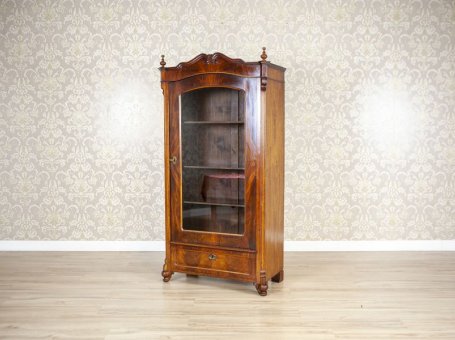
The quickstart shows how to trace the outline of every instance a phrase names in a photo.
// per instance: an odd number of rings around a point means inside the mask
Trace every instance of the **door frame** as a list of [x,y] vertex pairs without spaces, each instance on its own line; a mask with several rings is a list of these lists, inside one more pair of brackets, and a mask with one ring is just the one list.
[[[261,220],[257,215],[261,211],[258,187],[261,143],[260,138],[261,115],[260,98],[260,78],[254,77],[243,77],[226,74],[209,73],[197,75],[173,82],[168,82],[169,104],[169,113],[167,131],[169,137],[168,152],[168,160],[175,156],[177,160],[174,165],[170,162],[167,166],[169,179],[168,184],[169,209],[170,215],[169,223],[170,231],[169,235],[171,243],[182,244],[191,244],[256,250],[256,239],[257,221]],[[244,231],[242,235],[190,230],[182,229],[183,202],[182,197],[182,163],[180,101],[180,96],[184,93],[205,88],[216,88],[230,88],[236,90],[243,90],[245,94],[245,110],[244,114],[245,128],[245,196]]]

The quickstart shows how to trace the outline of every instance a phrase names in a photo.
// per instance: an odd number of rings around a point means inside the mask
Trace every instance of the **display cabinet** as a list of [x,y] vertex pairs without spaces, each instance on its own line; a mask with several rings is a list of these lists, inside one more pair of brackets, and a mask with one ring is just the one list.
[[220,53],[202,54],[187,62],[183,62],[174,67],[167,67],[163,56],[160,64],[161,84],[164,96],[165,132],[165,152],[166,256],[162,274],[164,282],[168,282],[174,272],[196,275],[204,275],[253,282],[260,295],[267,295],[268,281],[279,282],[283,280],[284,147],[284,67],[269,63],[264,47],[260,62],[245,62],[239,59],[232,59]]

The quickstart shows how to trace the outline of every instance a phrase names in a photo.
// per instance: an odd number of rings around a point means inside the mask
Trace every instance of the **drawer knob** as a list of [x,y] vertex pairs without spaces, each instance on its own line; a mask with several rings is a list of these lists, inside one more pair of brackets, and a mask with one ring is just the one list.
[[208,257],[209,260],[216,260],[217,256],[214,254],[210,254]]

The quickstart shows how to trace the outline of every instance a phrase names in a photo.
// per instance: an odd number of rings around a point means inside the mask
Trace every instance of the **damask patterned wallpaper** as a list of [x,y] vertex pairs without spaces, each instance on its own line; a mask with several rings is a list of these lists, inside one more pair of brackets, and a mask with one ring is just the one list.
[[238,0],[127,1],[89,0],[38,1],[2,0],[0,4],[0,239],[59,240],[163,240],[163,112],[158,67],[160,54],[165,54],[169,67],[203,52],[221,52],[250,61],[259,59],[262,46],[267,46],[270,60],[286,67],[286,238],[296,240],[455,239],[455,2],[451,0],[309,0],[305,1],[279,0],[244,1]]

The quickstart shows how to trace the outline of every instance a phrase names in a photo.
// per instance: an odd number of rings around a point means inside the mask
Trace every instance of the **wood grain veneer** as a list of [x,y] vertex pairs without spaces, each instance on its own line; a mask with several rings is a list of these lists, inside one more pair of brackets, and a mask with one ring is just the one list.
[[[166,256],[162,273],[164,281],[168,282],[174,272],[227,278],[253,282],[259,294],[266,295],[269,279],[279,283],[283,280],[284,180],[284,68],[268,62],[264,47],[260,62],[249,62],[230,58],[220,53],[198,55],[190,61],[181,63],[174,67],[167,67],[163,56],[160,64],[161,80],[164,95],[165,121]],[[232,205],[239,212],[226,219],[229,204],[224,204],[224,225],[215,226],[217,215],[216,202],[212,202],[211,215],[206,215],[209,210],[200,208],[198,214],[185,215],[191,226],[184,228],[183,203],[187,202],[186,209],[193,209],[200,195],[209,202],[213,194],[207,186],[210,171],[225,171],[233,168],[234,173],[223,176],[215,172],[217,177],[226,180],[242,173],[242,183],[237,180],[239,193],[244,191],[244,196]],[[233,187],[219,181],[218,185],[226,185],[225,193],[232,202]],[[244,218],[244,225],[239,221]]]

